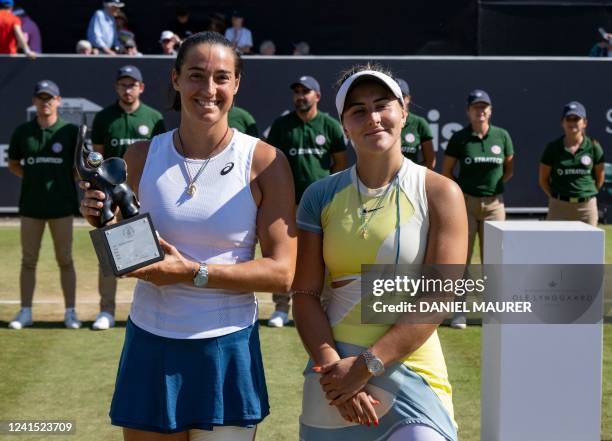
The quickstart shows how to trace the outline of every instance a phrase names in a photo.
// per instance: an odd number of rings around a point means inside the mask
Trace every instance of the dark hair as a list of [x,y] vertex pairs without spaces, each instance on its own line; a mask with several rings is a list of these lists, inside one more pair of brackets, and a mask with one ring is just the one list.
[[[173,67],[177,74],[180,74],[183,65],[188,51],[193,47],[201,44],[218,45],[226,47],[231,51],[234,56],[235,63],[234,67],[235,71],[235,75],[238,79],[241,77],[243,65],[242,59],[238,51],[233,47],[231,42],[222,35],[216,32],[204,31],[192,35],[183,41],[179,48]],[[176,111],[180,111],[181,105],[180,95],[178,92],[174,91],[171,108]]]
[[395,78],[394,74],[388,69],[377,63],[369,62],[365,64],[360,64],[354,65],[347,69],[341,72],[338,79],[335,84],[336,91],[338,91],[344,82],[350,77],[355,74],[359,72],[366,71],[374,71],[382,73],[392,78]]

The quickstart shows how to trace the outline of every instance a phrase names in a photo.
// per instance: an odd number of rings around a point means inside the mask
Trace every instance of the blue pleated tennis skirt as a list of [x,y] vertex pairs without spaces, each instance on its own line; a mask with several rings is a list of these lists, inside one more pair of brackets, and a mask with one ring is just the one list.
[[257,323],[240,331],[218,337],[205,339],[171,339],[152,334],[138,327],[128,318],[124,345],[120,360],[114,393],[109,414],[113,425],[142,430],[164,433],[182,432],[191,429],[211,430],[215,426],[232,426],[251,427],[262,421],[269,413],[269,405],[261,354]]

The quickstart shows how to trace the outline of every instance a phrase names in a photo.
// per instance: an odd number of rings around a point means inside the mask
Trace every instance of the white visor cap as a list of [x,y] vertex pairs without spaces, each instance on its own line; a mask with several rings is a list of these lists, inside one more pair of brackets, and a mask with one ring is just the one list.
[[383,73],[376,71],[367,70],[355,73],[343,82],[336,96],[335,104],[340,120],[342,120],[342,115],[344,108],[346,99],[349,91],[352,86],[358,79],[370,78],[378,82],[382,83],[389,88],[395,97],[404,105],[403,95],[399,85],[393,78]]

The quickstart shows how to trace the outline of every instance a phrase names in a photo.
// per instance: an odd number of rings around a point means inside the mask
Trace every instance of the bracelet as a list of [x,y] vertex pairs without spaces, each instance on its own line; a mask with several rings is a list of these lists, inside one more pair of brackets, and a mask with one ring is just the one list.
[[318,290],[295,290],[291,291],[291,297],[292,297],[297,294],[303,294],[316,297],[320,297],[321,295],[321,291],[320,289]]

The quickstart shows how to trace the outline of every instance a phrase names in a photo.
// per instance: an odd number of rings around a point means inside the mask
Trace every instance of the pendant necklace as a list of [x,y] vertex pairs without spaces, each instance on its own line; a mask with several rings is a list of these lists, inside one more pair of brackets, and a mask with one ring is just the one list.
[[[367,240],[369,235],[368,232],[368,225],[377,212],[383,208],[383,203],[390,189],[395,185],[399,191],[399,170],[398,172],[388,185],[383,194],[377,197],[375,205],[373,209],[367,210],[362,200],[360,188],[361,182],[356,169],[355,169],[357,180],[357,185],[359,204],[359,214],[361,222],[360,231],[360,237],[365,240]],[[367,212],[371,213],[369,217],[367,216]]]
[[[184,149],[184,144],[181,137],[180,130],[177,128],[177,132],[180,143],[181,148],[181,152],[180,152],[183,156],[185,168],[186,169],[189,180],[187,187],[187,192],[190,196],[194,196],[197,190],[195,183],[199,177],[203,172],[212,158],[212,156],[206,159],[199,169],[195,176],[192,178],[190,170],[188,164]],[[228,126],[223,136],[220,140],[211,151],[211,153],[215,151],[224,140],[229,130],[229,126]]]

